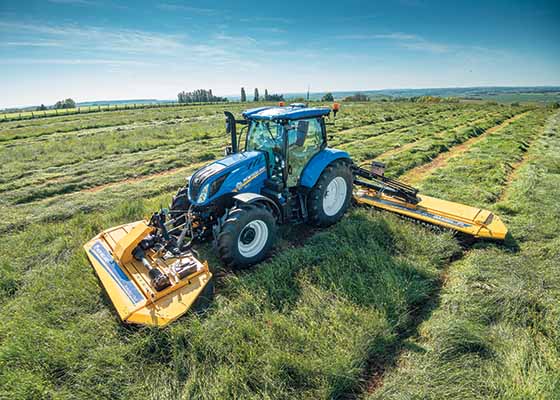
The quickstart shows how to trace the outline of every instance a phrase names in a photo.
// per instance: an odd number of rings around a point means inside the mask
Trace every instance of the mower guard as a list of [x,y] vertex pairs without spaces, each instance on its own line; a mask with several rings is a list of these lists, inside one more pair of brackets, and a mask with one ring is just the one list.
[[[207,262],[201,262],[190,252],[184,253],[179,257],[164,255],[151,249],[146,252],[146,257],[152,268],[158,269],[169,277],[170,285],[161,291],[156,291],[152,285],[148,272],[148,268],[132,256],[132,251],[153,229],[144,220],[108,229],[96,236],[83,246],[93,267],[122,321],[126,323],[156,326],[165,326],[187,312],[203,292],[212,277]],[[177,263],[192,265],[192,271],[181,279],[172,267]]]

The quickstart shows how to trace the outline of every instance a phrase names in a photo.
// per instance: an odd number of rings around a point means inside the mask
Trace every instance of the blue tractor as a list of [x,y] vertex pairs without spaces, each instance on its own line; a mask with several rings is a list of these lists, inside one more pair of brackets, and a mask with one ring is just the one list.
[[[197,240],[213,238],[221,259],[227,266],[239,268],[257,263],[266,257],[274,244],[277,224],[305,222],[317,226],[327,226],[339,221],[350,205],[353,181],[352,162],[347,152],[329,148],[327,144],[326,119],[331,112],[331,108],[309,108],[304,105],[295,104],[287,107],[263,107],[251,109],[242,113],[243,119],[237,120],[230,112],[226,112],[226,130],[231,136],[231,145],[226,148],[226,157],[202,168],[192,175],[174,197],[169,211],[177,241],[182,245],[181,235]],[[154,224],[161,226],[164,216],[156,213]],[[238,125],[243,126],[238,136],[237,129]]]
[[[327,147],[326,120],[331,112],[330,108],[309,108],[304,105],[294,104],[288,107],[262,107],[244,111],[243,119],[237,120],[226,111],[226,130],[231,136],[231,145],[226,148],[226,157],[202,168],[192,175],[174,197],[170,209],[154,213],[151,218],[110,228],[97,235],[83,246],[90,261],[121,319],[126,323],[165,326],[199,303],[211,299],[213,291],[212,273],[207,261],[199,260],[192,241],[213,239],[220,258],[227,266],[241,268],[258,262],[265,258],[273,246],[278,224],[306,223],[317,226],[328,226],[340,220],[348,208],[352,197],[356,203],[379,208],[408,218],[459,232],[477,238],[504,239],[508,230],[498,217],[489,211],[418,194],[418,190],[384,175],[384,164],[375,161],[365,168],[354,164],[346,152]],[[243,126],[238,136],[237,125]]]

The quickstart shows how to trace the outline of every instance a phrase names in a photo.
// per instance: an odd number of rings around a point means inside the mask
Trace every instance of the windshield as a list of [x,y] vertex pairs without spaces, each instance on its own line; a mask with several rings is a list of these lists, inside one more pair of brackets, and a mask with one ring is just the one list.
[[275,148],[280,152],[281,146],[281,134],[282,130],[280,125],[275,122],[267,121],[251,121],[247,136],[246,147],[246,151],[264,151],[272,153]]

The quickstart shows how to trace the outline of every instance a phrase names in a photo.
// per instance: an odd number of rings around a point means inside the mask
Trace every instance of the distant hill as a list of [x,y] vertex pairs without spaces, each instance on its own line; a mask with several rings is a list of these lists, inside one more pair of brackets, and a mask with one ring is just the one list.
[[78,106],[84,106],[82,107],[89,106],[105,105],[126,104],[144,104],[165,103],[174,102],[174,100],[169,100],[147,99],[127,99],[125,100],[101,100],[97,101],[81,102],[77,103]]
[[[499,102],[560,102],[560,86],[543,86],[541,87],[479,87],[445,88],[395,89],[341,91],[331,91],[336,100],[358,93],[366,94],[372,99],[406,98],[424,96],[449,97],[457,97],[465,99],[491,100]],[[124,99],[122,100],[106,100],[78,102],[77,106],[81,107],[103,105],[128,104],[145,104],[172,103],[177,101],[173,99]],[[282,93],[287,100],[297,98],[306,98],[307,92]],[[19,108],[10,108],[0,111],[31,111],[36,109],[38,105]],[[309,92],[310,100],[319,100],[328,92]],[[240,101],[240,95],[224,96],[230,101]]]
[[[422,96],[455,97],[470,99],[477,99],[503,101],[560,101],[560,87],[554,86],[548,86],[546,87],[476,87],[454,88],[440,88],[398,89],[366,90],[354,91],[335,91],[331,92],[336,99],[341,99],[356,93],[362,93],[368,95],[371,99],[382,98],[405,98]],[[306,92],[298,93],[286,93],[285,98],[306,97]],[[310,94],[310,100],[316,100],[321,98],[326,92],[314,92]]]

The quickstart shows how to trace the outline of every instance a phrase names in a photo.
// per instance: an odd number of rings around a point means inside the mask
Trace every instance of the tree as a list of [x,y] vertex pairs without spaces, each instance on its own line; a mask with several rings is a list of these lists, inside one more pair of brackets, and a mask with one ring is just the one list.
[[254,91],[254,101],[257,102],[259,101],[259,93],[257,88],[255,88]]
[[321,100],[326,102],[330,102],[334,101],[334,96],[329,92],[324,95]]
[[246,102],[246,93],[244,87],[242,87],[241,90],[241,97],[240,101],[242,102]]
[[283,95],[279,94],[271,94],[269,95],[268,96],[268,101],[284,101],[284,99]]
[[270,100],[269,97],[268,91],[269,90],[265,89],[265,93],[264,98],[265,96],[264,100],[266,101],[269,101]]
[[355,93],[354,95],[345,97],[344,100],[345,101],[355,101],[360,102],[369,101],[369,97],[367,95],[360,93]]
[[76,104],[74,100],[70,98],[63,100],[57,102],[54,107],[56,109],[63,109],[76,108]]
[[47,107],[43,104],[42,104],[38,107],[37,107],[36,111],[43,111],[47,110]]
[[177,94],[179,104],[180,103],[187,103],[208,102],[225,102],[228,100],[222,97],[214,96],[211,89],[209,90],[202,89],[198,89],[193,92],[187,92],[183,91]]

